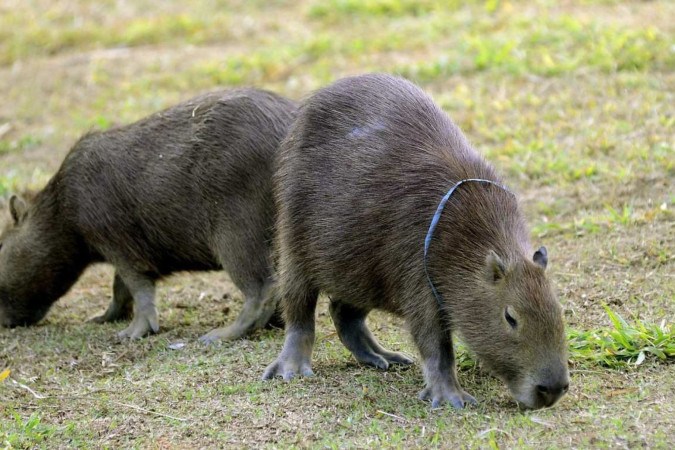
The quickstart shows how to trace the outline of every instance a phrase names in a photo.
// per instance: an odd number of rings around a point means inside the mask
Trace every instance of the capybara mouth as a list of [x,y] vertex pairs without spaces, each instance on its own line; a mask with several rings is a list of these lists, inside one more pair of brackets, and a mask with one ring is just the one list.
[[510,391],[521,409],[539,409],[551,407],[557,403],[569,390],[569,382],[566,378],[560,382],[544,384],[525,383],[528,385],[519,391],[509,386]]
[[5,328],[9,328],[26,327],[34,325],[44,318],[48,311],[48,307],[47,309],[42,308],[33,312],[31,315],[12,316],[0,311],[0,325]]
[[21,319],[16,319],[12,320],[8,319],[4,319],[0,322],[4,328],[9,328],[25,327],[32,326],[40,320],[31,320],[23,318]]

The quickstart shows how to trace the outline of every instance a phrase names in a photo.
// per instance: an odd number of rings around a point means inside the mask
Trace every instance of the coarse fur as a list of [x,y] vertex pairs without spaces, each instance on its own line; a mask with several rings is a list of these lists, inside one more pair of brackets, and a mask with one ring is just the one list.
[[431,400],[434,407],[447,402],[458,408],[476,401],[461,389],[456,377],[451,333],[457,331],[486,367],[505,381],[520,405],[535,408],[552,405],[568,388],[566,349],[561,308],[544,273],[548,255],[543,247],[534,254],[518,202],[512,193],[487,183],[464,183],[449,199],[435,232],[429,253],[429,271],[442,298],[442,308],[433,295],[424,272],[423,243],[432,217],[442,196],[458,181],[470,178],[488,179],[501,184],[502,180],[470,144],[444,112],[418,87],[399,77],[375,74],[343,79],[315,93],[303,105],[279,152],[274,194],[278,205],[277,236],[279,293],[286,323],[286,342],[277,360],[267,368],[263,377],[311,375],[311,355],[314,338],[314,314],[318,293],[323,292],[331,298],[330,311],[341,340],[361,362],[385,369],[392,363],[411,363],[406,356],[382,349],[365,325],[365,318],[372,309],[382,309],[404,317],[423,360],[426,384],[420,398]]
[[0,236],[0,321],[5,326],[30,325],[42,319],[56,300],[66,293],[87,266],[93,262],[106,261],[115,267],[113,300],[107,312],[94,320],[100,323],[127,317],[133,303],[135,319],[119,336],[137,338],[159,328],[154,302],[154,285],[157,280],[176,271],[226,270],[245,297],[244,311],[230,327],[212,331],[202,340],[234,339],[266,323],[275,310],[271,249],[275,208],[272,196],[272,180],[274,155],[296,112],[296,103],[271,93],[253,89],[239,89],[204,94],[130,125],[86,135],[77,142],[47,186],[28,204],[13,196],[9,204],[13,222]]

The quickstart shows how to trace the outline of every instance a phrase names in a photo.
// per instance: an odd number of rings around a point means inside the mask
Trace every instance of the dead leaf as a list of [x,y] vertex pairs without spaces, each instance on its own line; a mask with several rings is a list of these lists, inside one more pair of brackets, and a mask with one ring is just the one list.
[[535,416],[531,416],[530,419],[533,422],[540,425],[544,426],[548,428],[552,428],[554,427],[553,424],[540,418]]
[[179,350],[185,347],[186,344],[183,342],[176,342],[168,345],[168,348],[174,350]]
[[637,391],[637,388],[625,388],[621,389],[615,389],[607,392],[606,395],[608,397],[613,397],[626,394],[632,393]]

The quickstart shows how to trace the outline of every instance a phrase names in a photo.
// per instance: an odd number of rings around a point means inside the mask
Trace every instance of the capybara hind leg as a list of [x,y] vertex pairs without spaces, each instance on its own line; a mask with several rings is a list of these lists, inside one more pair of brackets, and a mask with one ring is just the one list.
[[113,285],[113,293],[112,300],[105,313],[89,320],[90,322],[99,323],[105,323],[131,319],[133,316],[133,297],[129,290],[124,283],[119,275],[115,274]]
[[330,304],[330,313],[336,327],[338,335],[341,341],[360,363],[371,365],[380,369],[384,370],[388,369],[390,364],[411,364],[413,361],[403,354],[389,351],[385,349],[379,344],[366,325],[365,321],[368,311],[356,308],[347,304],[338,301],[332,300]]
[[283,302],[284,312],[284,319],[286,323],[286,338],[281,352],[276,360],[266,368],[262,378],[266,380],[279,376],[288,381],[297,375],[304,376],[312,376],[311,358],[315,335],[315,314],[318,292],[311,290],[307,290],[301,294],[288,297],[284,294]]
[[275,313],[277,301],[272,282],[268,281],[252,289],[248,289],[244,290],[245,299],[243,309],[235,321],[235,322],[228,326],[214,329],[200,338],[200,341],[207,344],[220,340],[234,340],[239,339],[254,330],[264,327]]
[[155,296],[155,288],[154,281],[147,277],[133,273],[121,275],[122,279],[132,295],[134,300],[134,304],[133,308],[134,316],[130,325],[125,329],[118,333],[119,338],[139,339],[147,334],[159,332],[159,322],[154,300]]
[[277,308],[272,316],[265,325],[265,329],[284,329],[285,325],[280,307],[277,301]]
[[464,391],[457,380],[455,365],[453,345],[449,333],[427,321],[424,327],[421,323],[409,325],[422,357],[426,386],[419,394],[419,399],[431,401],[432,408],[436,408],[448,403],[459,410],[466,405],[477,403],[474,397]]

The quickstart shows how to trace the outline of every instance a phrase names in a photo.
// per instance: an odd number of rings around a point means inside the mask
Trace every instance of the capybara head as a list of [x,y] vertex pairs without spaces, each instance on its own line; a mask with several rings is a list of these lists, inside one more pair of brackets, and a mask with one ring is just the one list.
[[48,234],[40,230],[40,226],[30,218],[30,209],[25,201],[16,196],[11,196],[9,203],[11,221],[0,235],[0,325],[7,327],[24,326],[33,324],[44,318],[52,303],[59,297],[54,295],[59,292],[63,280],[58,280],[57,265],[49,263],[53,262],[51,247],[45,238]]
[[569,377],[567,365],[567,347],[562,316],[562,309],[545,274],[548,257],[546,249],[542,247],[530,258],[523,257],[507,262],[491,250],[485,259],[484,270],[477,279],[480,309],[467,312],[474,317],[463,317],[458,326],[469,347],[475,352],[484,366],[505,382],[515,399],[522,407],[534,409],[551,406],[568,391]]

